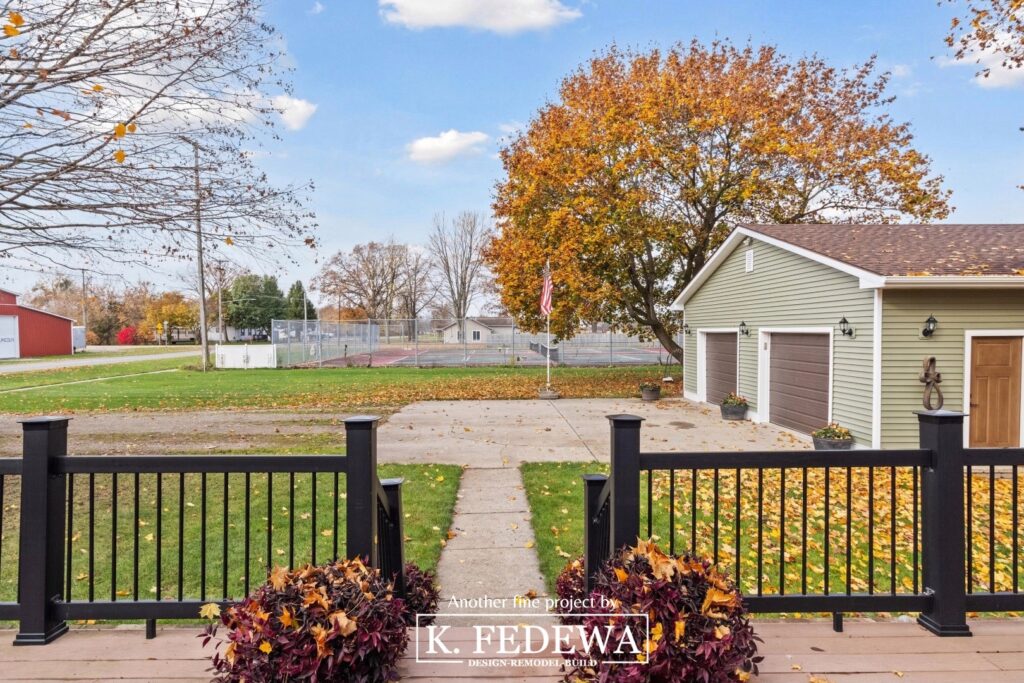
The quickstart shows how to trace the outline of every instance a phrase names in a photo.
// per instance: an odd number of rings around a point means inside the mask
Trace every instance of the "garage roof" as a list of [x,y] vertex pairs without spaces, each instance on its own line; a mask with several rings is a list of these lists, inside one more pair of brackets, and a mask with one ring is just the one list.
[[756,239],[857,277],[861,288],[910,288],[937,287],[1024,288],[1024,224],[797,224],[793,225],[741,225],[734,230],[672,304],[673,310],[682,310],[686,302],[746,237]]
[[1024,275],[1024,224],[799,224],[795,225],[746,225],[748,230],[772,237],[883,276],[974,275]]

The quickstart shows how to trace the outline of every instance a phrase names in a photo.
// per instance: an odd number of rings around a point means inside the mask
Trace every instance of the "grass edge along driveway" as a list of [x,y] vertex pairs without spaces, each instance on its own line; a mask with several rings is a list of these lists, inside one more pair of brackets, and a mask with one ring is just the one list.
[[[203,409],[274,409],[343,410],[352,407],[392,407],[422,400],[523,399],[537,398],[537,389],[544,384],[544,368],[509,367],[429,368],[344,368],[224,370],[205,373],[190,369],[170,373],[142,374],[137,373],[183,366],[180,358],[124,364],[114,367],[92,367],[0,377],[0,413],[21,413],[140,410],[147,411]],[[678,373],[678,367],[642,366],[626,367],[558,368],[553,371],[553,384],[566,398],[637,396],[639,381],[661,378],[669,369]],[[60,385],[3,394],[3,389],[42,384]],[[99,377],[112,377],[106,380],[77,384],[61,383]]]

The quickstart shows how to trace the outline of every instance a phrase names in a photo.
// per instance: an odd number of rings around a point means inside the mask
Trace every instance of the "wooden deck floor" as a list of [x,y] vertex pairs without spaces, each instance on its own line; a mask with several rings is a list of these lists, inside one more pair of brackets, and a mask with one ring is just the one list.
[[[991,681],[1024,683],[1024,621],[973,621],[973,638],[940,639],[909,623],[868,623],[848,621],[844,634],[833,633],[828,623],[758,623],[757,631],[765,641],[760,650],[766,656],[758,682],[769,683],[806,683],[810,680],[850,683],[886,682],[935,683]],[[80,681],[143,680],[157,683],[210,680],[207,672],[209,649],[203,649],[194,629],[163,628],[155,640],[146,641],[141,631],[133,628],[76,630],[46,647],[12,647],[13,632],[0,630],[0,679],[7,681]],[[410,655],[402,664],[402,678],[406,681],[465,681],[476,680],[532,683],[559,680],[557,669],[522,667],[495,669],[416,664],[410,647]]]

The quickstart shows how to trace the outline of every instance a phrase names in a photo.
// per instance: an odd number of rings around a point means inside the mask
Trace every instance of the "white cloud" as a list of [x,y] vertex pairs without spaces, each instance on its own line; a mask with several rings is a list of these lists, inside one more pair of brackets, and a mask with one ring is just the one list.
[[325,10],[325,6],[317,0],[313,5],[307,12],[312,15],[316,15],[320,14]]
[[[997,88],[1016,87],[1024,84],[1024,68],[1008,68],[1003,65],[1005,55],[990,48],[982,51],[975,50],[969,53],[961,60],[942,58],[937,61],[942,67],[953,66],[974,66],[979,73],[988,70],[987,76],[983,73],[976,74],[973,80],[979,86],[985,88]],[[1009,36],[1001,35],[994,42],[1005,45],[1007,40],[1013,40]]]
[[437,27],[465,27],[488,30],[500,33],[513,33],[526,30],[544,29],[579,18],[582,14],[578,9],[566,6],[559,0],[378,0],[382,16],[387,22],[401,25],[411,29],[421,29]]
[[299,130],[303,128],[317,109],[317,105],[306,100],[282,94],[274,97],[272,101],[274,108],[278,110],[284,124],[289,130]]
[[479,153],[483,144],[489,140],[489,135],[479,131],[463,132],[452,129],[435,136],[419,138],[410,143],[407,147],[409,159],[415,162],[427,164],[447,162],[459,156]]
[[895,64],[891,69],[892,77],[899,78],[904,78],[909,77],[912,73],[912,67],[906,64]]
[[525,129],[527,127],[522,122],[515,120],[502,123],[497,126],[501,132],[507,135],[517,134]]

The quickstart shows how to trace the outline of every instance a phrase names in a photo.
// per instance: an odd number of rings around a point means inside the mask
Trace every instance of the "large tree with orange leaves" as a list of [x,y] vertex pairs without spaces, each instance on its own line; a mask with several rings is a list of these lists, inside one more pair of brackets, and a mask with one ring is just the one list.
[[948,194],[930,168],[930,159],[913,148],[908,125],[892,121],[885,112],[887,75],[876,75],[873,59],[853,70],[836,70],[815,56],[791,61],[771,47],[737,47],[728,43],[692,44],[639,54],[612,47],[563,80],[557,100],[540,109],[527,128],[501,151],[506,177],[497,184],[494,208],[499,228],[487,254],[504,303],[524,327],[539,329],[543,322],[537,306],[545,260],[550,260],[555,288],[552,331],[569,338],[586,322],[607,321],[624,331],[657,338],[677,358],[683,354],[673,338],[680,321],[667,307],[736,224],[746,222],[894,221],[907,216],[924,221],[946,217]]

